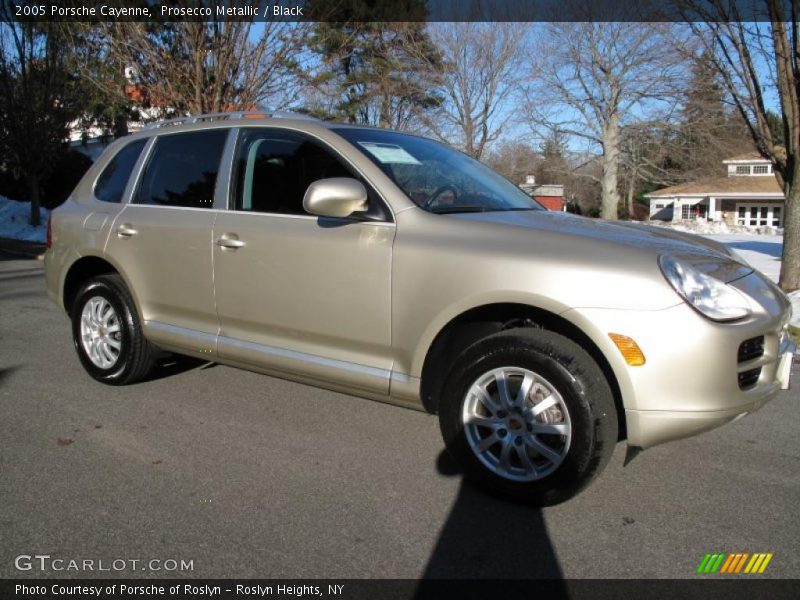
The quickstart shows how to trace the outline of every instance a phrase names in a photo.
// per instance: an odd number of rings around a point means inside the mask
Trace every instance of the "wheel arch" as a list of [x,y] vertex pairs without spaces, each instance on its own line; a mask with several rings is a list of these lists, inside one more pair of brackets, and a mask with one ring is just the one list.
[[490,303],[470,308],[451,318],[437,333],[427,349],[421,370],[420,397],[425,410],[432,413],[438,412],[438,401],[442,386],[457,355],[465,348],[485,337],[499,331],[523,327],[542,328],[562,335],[578,344],[587,351],[603,372],[611,388],[617,412],[620,440],[626,437],[625,413],[619,381],[611,365],[602,350],[582,329],[562,316],[551,311],[527,304],[513,303]]
[[84,255],[72,263],[66,273],[62,287],[61,297],[63,309],[69,314],[81,285],[88,280],[101,275],[114,273],[122,277],[131,294],[138,309],[138,303],[135,294],[121,270],[105,257],[94,255]]

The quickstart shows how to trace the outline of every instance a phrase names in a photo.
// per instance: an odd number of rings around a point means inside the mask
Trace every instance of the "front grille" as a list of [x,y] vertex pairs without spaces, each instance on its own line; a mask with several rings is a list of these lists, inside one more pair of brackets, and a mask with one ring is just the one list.
[[761,374],[761,367],[742,372],[738,374],[738,384],[740,389],[745,390],[749,389],[755,386]]
[[737,359],[739,363],[745,362],[759,358],[764,355],[764,336],[761,336],[749,339],[745,341],[739,346]]

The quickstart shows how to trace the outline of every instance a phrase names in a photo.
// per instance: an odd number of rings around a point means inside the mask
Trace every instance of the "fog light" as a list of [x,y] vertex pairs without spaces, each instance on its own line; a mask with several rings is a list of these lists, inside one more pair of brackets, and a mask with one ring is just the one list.
[[609,333],[609,336],[618,348],[629,366],[640,366],[644,365],[646,361],[643,353],[637,344],[632,338],[622,335],[614,333]]

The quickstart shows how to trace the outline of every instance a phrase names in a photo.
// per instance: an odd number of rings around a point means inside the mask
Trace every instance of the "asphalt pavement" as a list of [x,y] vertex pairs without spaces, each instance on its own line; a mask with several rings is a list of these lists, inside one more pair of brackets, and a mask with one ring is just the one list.
[[[623,468],[624,444],[619,444],[606,471],[590,488],[569,503],[541,510],[498,500],[466,486],[446,454],[433,416],[227,367],[189,361],[165,362],[149,382],[122,388],[106,387],[84,374],[71,345],[69,320],[46,298],[41,261],[0,258],[0,577],[172,576],[210,578],[368,578],[470,577],[691,578],[704,555],[710,552],[770,552],[775,554],[763,577],[796,577],[800,569],[800,426],[800,367],[796,363],[792,390],[784,392],[760,412],[702,436],[649,449]],[[15,567],[19,555],[42,555],[68,560],[125,561],[125,568],[109,573]],[[167,570],[170,560],[191,562],[191,570]],[[675,395],[680,395],[681,382],[694,373],[675,373]]]

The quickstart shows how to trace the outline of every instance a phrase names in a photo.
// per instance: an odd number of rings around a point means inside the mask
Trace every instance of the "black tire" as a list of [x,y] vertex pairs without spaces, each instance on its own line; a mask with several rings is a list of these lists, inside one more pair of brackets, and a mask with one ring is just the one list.
[[[139,317],[133,300],[122,278],[115,273],[96,277],[83,284],[76,297],[71,310],[73,341],[82,366],[95,379],[108,385],[126,385],[140,381],[146,377],[153,366],[155,351],[153,347],[144,337]],[[119,355],[115,363],[107,368],[102,368],[93,362],[83,345],[81,338],[81,326],[82,312],[88,301],[97,296],[106,299],[116,313],[120,325],[118,339],[120,346]]]
[[[440,426],[447,449],[462,468],[467,478],[490,491],[515,500],[540,506],[557,504],[574,496],[588,485],[603,469],[610,459],[617,441],[617,415],[612,391],[602,371],[587,352],[570,339],[550,331],[532,328],[520,328],[493,334],[471,345],[456,359],[443,389],[439,409]],[[515,367],[528,370],[545,378],[560,395],[568,412],[572,437],[569,445],[562,444],[562,461],[548,474],[542,469],[542,478],[526,481],[519,481],[500,474],[485,464],[470,447],[462,414],[468,393],[474,383],[487,373],[505,367]],[[513,422],[516,433],[506,429],[499,430],[503,436],[510,435],[525,438],[527,434],[519,422]],[[517,460],[523,470],[521,455],[517,454]]]

